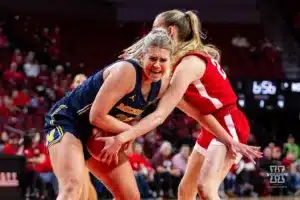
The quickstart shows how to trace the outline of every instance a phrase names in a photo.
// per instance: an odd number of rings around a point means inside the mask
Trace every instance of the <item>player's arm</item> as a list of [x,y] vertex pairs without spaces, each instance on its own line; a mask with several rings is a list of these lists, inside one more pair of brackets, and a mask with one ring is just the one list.
[[[151,114],[147,116],[132,128],[116,136],[116,139],[123,143],[138,137],[148,132],[163,123],[167,117],[177,105],[179,103],[188,87],[192,82],[198,79],[203,76],[206,67],[206,63],[202,60],[194,56],[185,57],[177,67],[172,78],[170,86],[166,92],[161,99],[156,110]],[[198,115],[198,121],[200,121],[222,142],[227,145],[231,144],[233,140],[226,131],[212,115]]]
[[90,112],[89,119],[91,124],[104,130],[110,132],[115,133],[119,133],[129,129],[131,126],[108,114],[109,112],[116,103],[134,88],[135,82],[136,73],[134,67],[128,62],[119,62],[114,64],[116,66],[112,66],[110,73],[100,88],[92,105]]
[[178,108],[187,115],[195,120],[201,124],[201,126],[205,128],[211,132],[208,127],[207,124],[201,122],[203,121],[199,120],[205,116],[201,114],[198,109],[193,106],[187,102],[183,97],[179,103],[178,102],[177,108]]
[[116,136],[116,139],[123,143],[138,137],[152,130],[156,127],[163,123],[167,117],[177,105],[183,96],[189,85],[191,83],[196,80],[204,74],[205,68],[205,63],[197,57],[193,56],[186,56],[177,67],[174,73],[169,87],[162,97],[155,111],[144,118],[132,128]]
[[[179,109],[189,116],[193,118],[200,123],[202,127],[203,127],[214,135],[219,138],[220,141],[226,141],[223,143],[227,144],[230,142],[231,138],[227,137],[228,134],[224,135],[226,132],[226,131],[215,118],[213,115],[205,115],[201,114],[197,108],[190,104],[183,98],[176,107],[179,108]],[[227,143],[225,142],[228,141]]]

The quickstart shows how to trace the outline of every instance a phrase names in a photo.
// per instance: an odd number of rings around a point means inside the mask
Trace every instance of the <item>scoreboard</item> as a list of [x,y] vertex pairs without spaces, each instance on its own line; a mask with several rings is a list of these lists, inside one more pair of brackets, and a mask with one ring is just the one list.
[[234,89],[238,97],[238,105],[243,108],[252,110],[261,109],[270,110],[274,110],[291,111],[300,112],[300,81],[276,80],[232,80],[231,82]]

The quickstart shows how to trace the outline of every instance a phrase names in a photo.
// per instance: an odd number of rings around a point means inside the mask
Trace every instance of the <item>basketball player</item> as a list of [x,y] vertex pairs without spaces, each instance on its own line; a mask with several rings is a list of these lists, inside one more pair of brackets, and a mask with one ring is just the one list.
[[[249,133],[249,128],[247,120],[243,113],[239,110],[236,104],[237,98],[228,80],[227,76],[218,63],[220,56],[218,50],[210,45],[204,45],[201,40],[200,25],[199,19],[194,12],[190,11],[186,12],[182,12],[178,10],[171,10],[159,14],[154,21],[153,28],[165,28],[173,40],[175,46],[174,61],[175,59],[174,70],[170,86],[160,101],[157,108],[154,112],[143,119],[132,128],[114,137],[96,138],[106,142],[105,146],[100,155],[100,159],[104,162],[111,162],[112,158],[123,143],[140,136],[161,124],[176,106],[177,106],[202,124],[203,130],[199,137],[188,162],[187,170],[180,184],[178,198],[186,200],[195,199],[198,187],[198,192],[202,199],[211,199],[215,200],[220,199],[218,195],[218,188],[234,162],[238,161],[242,157],[236,153],[239,153],[253,160],[262,156],[257,146],[253,147],[246,145]],[[139,48],[139,44],[130,48],[134,49]],[[224,129],[217,128],[220,123]],[[217,121],[214,122],[213,115]]]
[[117,165],[107,165],[92,158],[87,149],[85,144],[88,138],[92,133],[93,128],[97,127],[108,132],[119,133],[132,127],[126,123],[141,115],[148,105],[155,101],[163,92],[169,84],[167,72],[171,62],[172,46],[171,40],[166,31],[162,29],[152,31],[144,38],[142,48],[138,51],[134,52],[136,60],[130,59],[117,61],[104,69],[93,75],[55,104],[46,116],[45,131],[47,135],[47,144],[53,168],[59,183],[59,191],[58,200],[86,200],[88,197],[81,197],[82,193],[87,194],[85,170],[85,164],[89,169],[112,193],[116,200],[138,200],[140,198],[134,175],[132,169],[124,152],[120,152],[118,156],[119,160]]
[[[82,182],[84,182],[83,188],[84,188],[82,193],[81,195],[81,199],[85,199],[88,195],[88,200],[97,200],[97,193],[92,183],[90,178],[89,171],[86,166],[84,178],[83,180],[86,180]],[[70,89],[73,90],[82,84],[87,78],[84,74],[77,74],[74,78]]]
[[71,89],[75,89],[76,88],[80,85],[87,79],[86,75],[82,74],[78,74],[74,77],[71,87]]

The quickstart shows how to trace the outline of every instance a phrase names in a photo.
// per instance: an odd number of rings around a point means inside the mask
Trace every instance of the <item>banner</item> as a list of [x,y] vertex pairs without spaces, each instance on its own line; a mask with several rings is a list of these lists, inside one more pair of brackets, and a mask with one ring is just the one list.
[[0,155],[0,199],[3,200],[17,200],[21,199],[22,187],[26,161],[24,156],[16,156]]

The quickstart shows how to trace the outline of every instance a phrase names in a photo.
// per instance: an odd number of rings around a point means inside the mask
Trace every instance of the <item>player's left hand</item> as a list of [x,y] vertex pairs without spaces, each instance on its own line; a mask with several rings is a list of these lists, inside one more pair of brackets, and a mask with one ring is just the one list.
[[239,153],[251,160],[254,164],[255,162],[254,160],[257,158],[261,158],[262,156],[262,152],[260,151],[260,147],[252,146],[244,144],[237,142],[233,141],[228,147],[229,153],[230,154],[234,156],[236,156],[238,152]]
[[99,156],[99,160],[109,165],[114,159],[115,164],[118,164],[118,153],[121,148],[123,144],[113,136],[114,137],[100,137],[96,138],[96,140],[100,140],[106,143],[105,144],[105,145],[101,152]]

